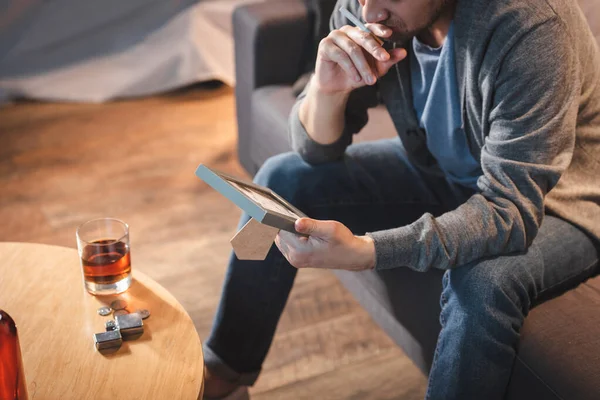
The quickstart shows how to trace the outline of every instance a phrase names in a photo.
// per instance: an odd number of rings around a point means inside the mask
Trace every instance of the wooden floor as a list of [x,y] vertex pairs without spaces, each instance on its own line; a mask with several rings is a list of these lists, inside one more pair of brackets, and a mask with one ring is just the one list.
[[[86,219],[102,216],[114,216],[126,221],[131,225],[132,266],[145,272],[173,293],[190,314],[202,339],[208,335],[218,300],[230,250],[229,240],[235,232],[239,210],[193,176],[196,166],[202,162],[235,175],[246,176],[236,159],[236,134],[233,92],[229,87],[215,89],[196,88],[158,97],[96,105],[21,103],[0,108],[0,241],[35,242],[75,247],[75,227]],[[259,381],[251,390],[253,399],[421,399],[424,394],[426,380],[411,362],[373,322],[329,271],[302,270],[299,274]]]

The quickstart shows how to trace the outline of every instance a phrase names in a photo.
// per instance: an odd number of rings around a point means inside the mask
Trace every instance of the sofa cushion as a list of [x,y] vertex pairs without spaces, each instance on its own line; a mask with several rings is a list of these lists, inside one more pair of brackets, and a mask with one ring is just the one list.
[[[595,277],[566,293],[533,309],[528,317],[522,330],[519,351],[512,382],[509,388],[510,399],[523,399],[523,385],[519,385],[520,375],[526,376],[532,372],[542,381],[561,399],[598,399],[600,392],[600,315],[600,277]],[[534,392],[529,398],[538,398]]]
[[291,86],[286,86],[266,86],[256,90],[252,93],[251,112],[251,121],[252,127],[251,132],[254,137],[249,141],[250,150],[250,156],[255,163],[260,166],[270,157],[291,150],[288,137],[288,115],[295,101]]

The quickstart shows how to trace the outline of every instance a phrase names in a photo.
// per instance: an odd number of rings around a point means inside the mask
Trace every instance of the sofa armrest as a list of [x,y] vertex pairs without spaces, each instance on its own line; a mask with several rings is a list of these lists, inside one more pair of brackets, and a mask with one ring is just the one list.
[[298,77],[302,70],[301,60],[303,52],[310,41],[310,23],[308,11],[303,0],[287,0],[283,1],[270,1],[239,6],[233,13],[233,26],[234,34],[236,86],[249,84],[252,90],[266,85],[277,84],[292,84]]
[[238,134],[238,153],[241,162],[248,170],[255,169],[250,160],[246,160],[247,153],[243,151],[248,145],[251,139],[251,101],[253,93],[256,89],[264,86],[278,84],[293,84],[303,71],[302,60],[306,50],[311,44],[311,26],[309,12],[303,0],[283,0],[248,4],[236,8],[232,16],[234,38],[236,87],[235,87]]

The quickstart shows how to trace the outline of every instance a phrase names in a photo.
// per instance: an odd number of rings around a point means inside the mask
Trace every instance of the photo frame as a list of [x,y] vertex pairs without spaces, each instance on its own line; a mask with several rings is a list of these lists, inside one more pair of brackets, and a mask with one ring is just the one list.
[[272,190],[232,176],[222,172],[214,170],[202,164],[195,171],[196,176],[234,203],[251,217],[260,223],[297,234],[295,227],[295,221],[300,218],[307,216]]

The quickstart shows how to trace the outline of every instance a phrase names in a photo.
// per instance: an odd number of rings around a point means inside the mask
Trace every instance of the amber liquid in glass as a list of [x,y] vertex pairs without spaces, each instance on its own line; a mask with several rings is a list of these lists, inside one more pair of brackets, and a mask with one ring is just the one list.
[[0,399],[5,400],[27,400],[28,396],[24,374],[20,346],[17,333],[17,329],[13,319],[5,312],[0,309]]
[[128,246],[124,243],[120,241],[110,240],[98,240],[86,245],[82,252],[82,263],[85,280],[96,284],[112,284],[120,281],[128,276],[131,271],[130,254]]

